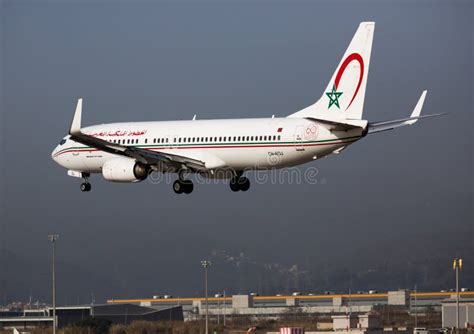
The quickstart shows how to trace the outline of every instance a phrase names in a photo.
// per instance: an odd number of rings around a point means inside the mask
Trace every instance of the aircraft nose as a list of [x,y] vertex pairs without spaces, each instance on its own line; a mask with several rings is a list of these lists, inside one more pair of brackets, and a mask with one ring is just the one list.
[[58,146],[56,146],[51,153],[51,157],[54,161],[58,160],[56,158],[56,154],[58,151]]

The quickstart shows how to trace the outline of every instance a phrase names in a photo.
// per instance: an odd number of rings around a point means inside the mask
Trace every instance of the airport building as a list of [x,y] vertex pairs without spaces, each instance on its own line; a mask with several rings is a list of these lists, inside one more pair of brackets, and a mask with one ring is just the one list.
[[[406,314],[422,313],[429,310],[442,311],[443,327],[454,327],[456,322],[456,305],[453,292],[419,292],[415,294],[404,289],[385,293],[372,292],[368,294],[340,294],[306,295],[297,294],[282,296],[235,295],[224,297],[220,295],[208,298],[208,310],[211,320],[223,323],[225,316],[229,320],[239,317],[247,317],[251,319],[283,319],[288,316],[300,314],[313,314],[332,319],[332,323],[317,323],[319,331],[339,331],[343,328],[350,328],[375,334],[378,328],[376,315],[389,311],[402,312]],[[108,320],[116,324],[128,324],[137,320],[156,321],[169,320],[182,321],[203,319],[206,312],[206,298],[175,298],[168,296],[162,298],[158,297],[153,298],[137,299],[120,299],[108,300],[106,304],[57,307],[56,312],[59,327],[63,327],[91,317]],[[27,328],[41,326],[51,326],[53,321],[51,307],[40,310],[32,310],[5,312],[0,312],[0,328]],[[462,328],[472,326],[474,313],[474,292],[466,291],[460,293],[460,324]],[[402,333],[404,329],[398,329],[394,332]]]
[[[469,299],[460,299],[459,306],[459,328],[465,329],[466,328],[474,328],[474,298]],[[456,327],[457,323],[457,304],[455,298],[451,298],[442,302],[442,326],[445,328],[451,328]]]
[[[183,321],[183,311],[181,306],[160,306],[151,308],[132,304],[105,304],[101,305],[92,305],[74,306],[56,307],[56,314],[59,328],[76,323],[82,320],[92,317],[99,319],[105,319],[114,324],[129,324],[134,321],[138,320],[155,321],[167,320]],[[35,312],[4,312],[0,317],[0,329],[5,328],[27,328],[51,326],[53,322],[52,307],[44,310],[35,310]]]
[[[270,318],[275,319],[289,313],[298,311],[310,314],[333,315],[351,313],[362,314],[382,309],[399,310],[403,309],[412,312],[423,312],[427,310],[434,310],[440,313],[442,301],[453,297],[454,292],[420,292],[414,293],[407,290],[398,290],[385,293],[374,292],[363,294],[340,294],[306,295],[297,294],[282,296],[237,295],[225,297],[220,295],[208,298],[208,308],[210,316],[214,318],[225,316],[252,316],[258,318]],[[167,298],[121,299],[108,300],[109,304],[132,303],[147,307],[155,305],[182,305],[185,320],[195,320],[200,318],[205,314],[206,298],[174,298],[168,295]],[[474,292],[466,291],[460,293],[462,299],[474,297]]]

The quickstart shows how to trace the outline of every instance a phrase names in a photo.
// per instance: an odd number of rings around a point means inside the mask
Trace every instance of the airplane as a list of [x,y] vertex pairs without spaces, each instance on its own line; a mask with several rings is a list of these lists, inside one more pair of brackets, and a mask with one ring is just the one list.
[[381,122],[372,122],[362,119],[363,108],[374,32],[376,22],[361,22],[358,28],[326,88],[317,102],[286,117],[238,119],[193,120],[148,122],[123,122],[81,127],[82,109],[82,98],[78,99],[77,104],[69,132],[52,152],[52,160],[68,170],[68,175],[84,179],[79,189],[85,192],[91,191],[89,176],[94,173],[101,173],[105,180],[116,182],[137,182],[145,180],[152,172],[177,173],[177,178],[173,185],[174,192],[188,194],[193,191],[194,185],[187,175],[194,173],[210,178],[228,179],[231,191],[248,191],[251,182],[244,174],[249,171],[275,169],[300,165],[340,152],[367,135],[414,124],[421,118],[438,116],[443,114],[420,115],[428,91],[423,91],[410,116],[406,118]]

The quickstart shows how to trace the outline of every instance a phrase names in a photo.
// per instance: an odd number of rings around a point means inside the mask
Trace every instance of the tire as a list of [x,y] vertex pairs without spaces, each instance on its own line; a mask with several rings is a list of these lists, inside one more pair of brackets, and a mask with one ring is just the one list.
[[240,187],[238,183],[236,178],[232,178],[230,181],[229,185],[231,190],[234,192],[236,192],[240,190]]
[[184,188],[183,191],[185,194],[190,194],[193,190],[194,186],[192,181],[188,180],[184,182],[183,183]]
[[240,190],[245,192],[246,191],[250,188],[250,182],[248,178],[246,177],[241,177],[240,179],[239,177],[239,182],[238,182]]
[[90,183],[84,183],[86,182],[82,183],[81,182],[80,188],[82,192],[87,192],[91,190],[91,186]]
[[175,180],[177,181],[174,181],[173,185],[173,189],[176,194],[181,194],[183,191],[185,187],[184,186],[179,180]]

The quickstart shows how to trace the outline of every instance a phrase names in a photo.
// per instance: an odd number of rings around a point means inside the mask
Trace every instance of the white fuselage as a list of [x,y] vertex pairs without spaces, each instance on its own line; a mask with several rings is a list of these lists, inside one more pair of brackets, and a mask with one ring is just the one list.
[[[117,144],[178,155],[204,161],[208,169],[230,168],[236,170],[277,168],[299,165],[322,157],[340,149],[362,138],[362,129],[334,132],[329,130],[326,125],[305,119],[297,118],[263,118],[254,119],[202,120],[147,122],[114,123],[91,126],[81,129],[84,133]],[[118,156],[72,141],[67,135],[53,152],[52,157],[60,165],[70,170],[91,173],[100,173],[105,162]]]

